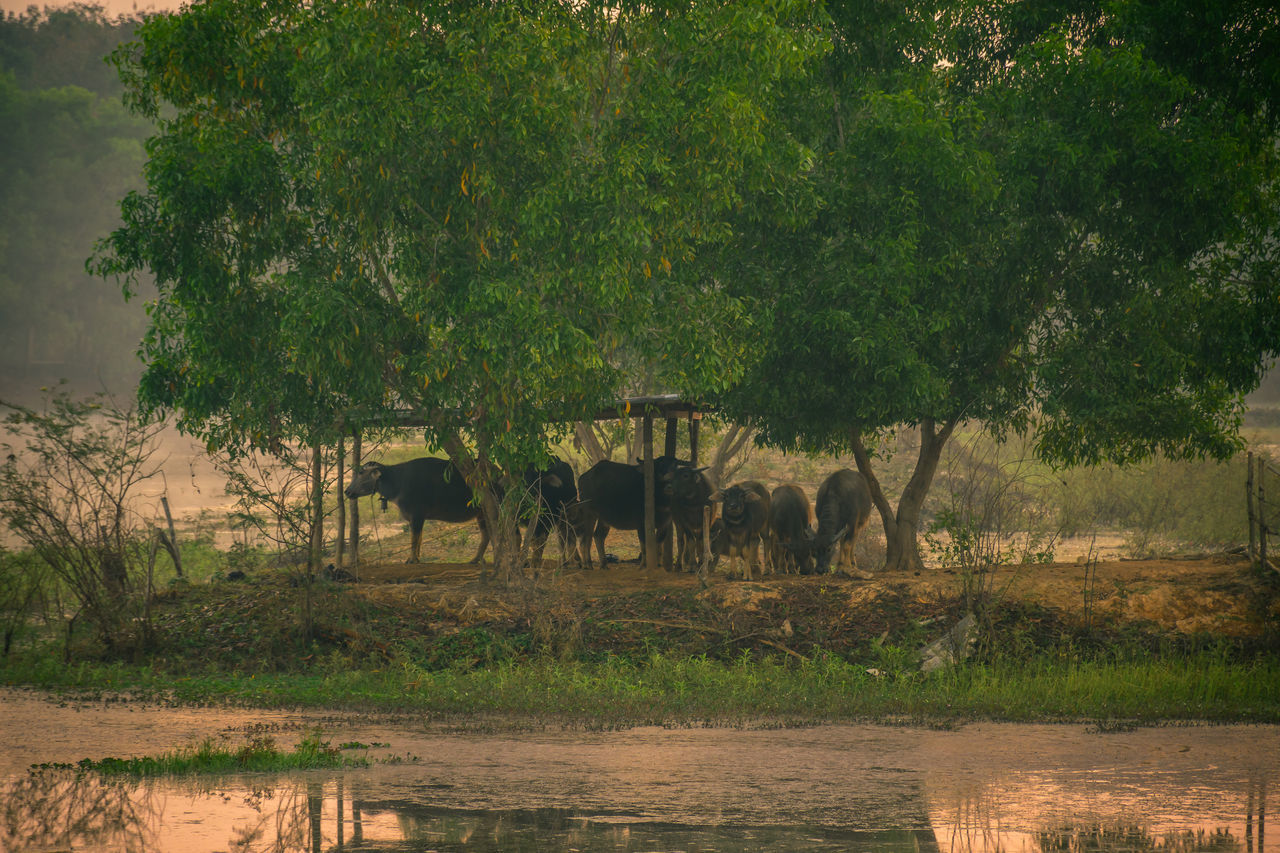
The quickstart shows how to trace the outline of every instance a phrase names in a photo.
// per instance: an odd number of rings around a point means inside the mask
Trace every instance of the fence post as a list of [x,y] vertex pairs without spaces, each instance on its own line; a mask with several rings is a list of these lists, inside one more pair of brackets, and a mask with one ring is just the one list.
[[1251,562],[1256,562],[1258,558],[1256,531],[1257,519],[1255,507],[1254,482],[1254,457],[1252,451],[1249,451],[1247,457],[1247,475],[1246,482],[1247,504],[1247,514],[1249,529],[1249,548],[1248,553]]
[[1259,460],[1257,475],[1257,505],[1259,521],[1258,525],[1259,539],[1259,564],[1264,567],[1268,565],[1267,550],[1269,531],[1266,508],[1265,487],[1265,475],[1267,466],[1265,460]]

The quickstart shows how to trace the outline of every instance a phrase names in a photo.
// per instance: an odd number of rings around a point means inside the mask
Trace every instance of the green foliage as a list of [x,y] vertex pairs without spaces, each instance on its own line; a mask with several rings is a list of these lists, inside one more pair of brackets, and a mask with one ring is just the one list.
[[155,271],[161,292],[144,348],[149,366],[141,390],[149,406],[179,410],[183,423],[220,446],[256,446],[331,429],[338,414],[377,416],[394,404],[432,414],[427,444],[442,447],[464,434],[485,457],[512,471],[545,452],[549,417],[579,418],[628,385],[638,364],[654,383],[695,393],[722,386],[734,375],[738,344],[726,325],[743,319],[737,302],[701,279],[695,253],[728,237],[727,219],[750,191],[803,160],[800,146],[771,137],[767,111],[771,82],[798,74],[817,42],[792,24],[804,15],[804,4],[709,3],[659,15],[638,7],[550,2],[510,6],[286,5],[213,0],[143,26],[138,44],[116,55],[134,108],[160,121],[161,134],[150,149],[147,191],[125,199],[125,225],[104,245],[96,268],[130,282],[143,269]]
[[[861,1],[830,4],[836,49],[793,94],[792,131],[815,146],[814,167],[783,191],[813,201],[782,216],[755,208],[740,221],[739,239],[724,256],[725,282],[752,305],[757,324],[750,369],[725,402],[731,414],[760,425],[762,440],[777,447],[840,451],[909,424],[923,427],[917,478],[904,494],[896,520],[911,530],[910,542],[890,529],[890,554],[913,550],[917,512],[951,425],[980,421],[1000,435],[1034,429],[1039,457],[1063,465],[1230,456],[1239,449],[1240,396],[1256,387],[1280,340],[1280,294],[1276,287],[1279,163],[1274,145],[1280,72],[1268,49],[1280,33],[1275,17],[1246,1],[1212,13],[1197,3],[998,4],[963,1],[899,15],[873,13]],[[1225,61],[1226,49],[1240,49],[1238,65]],[[881,503],[888,529],[895,516]],[[878,51],[867,40],[887,39]]]
[[[611,659],[596,663],[540,660],[470,671],[448,669],[431,672],[409,665],[396,669],[359,669],[323,675],[286,674],[269,677],[230,674],[157,677],[90,667],[50,671],[42,684],[104,690],[133,689],[138,696],[162,695],[174,700],[201,703],[232,701],[263,707],[357,707],[430,714],[438,719],[563,722],[608,727],[643,724],[756,723],[766,720],[794,723],[865,719],[931,721],[990,719],[1010,721],[1124,719],[1149,724],[1172,720],[1270,722],[1280,721],[1280,667],[1270,659],[1239,663],[1211,650],[1154,656],[1145,652],[1117,660],[1075,660],[1051,654],[1011,655],[902,678],[878,677],[838,656],[821,653],[795,664],[773,659],[724,662],[695,657],[655,655],[638,662]],[[884,654],[896,661],[900,651],[889,647]]]
[[343,755],[340,749],[323,740],[318,730],[303,737],[293,751],[281,751],[270,736],[258,736],[236,749],[221,747],[209,738],[193,748],[179,750],[159,756],[147,756],[124,759],[109,757],[99,760],[83,759],[74,765],[77,769],[99,773],[108,776],[147,777],[210,774],[277,772],[335,768],[368,765],[367,759]]

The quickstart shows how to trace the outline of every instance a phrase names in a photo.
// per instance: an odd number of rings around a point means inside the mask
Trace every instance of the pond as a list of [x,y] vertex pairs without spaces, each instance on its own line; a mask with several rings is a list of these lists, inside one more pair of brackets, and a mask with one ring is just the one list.
[[[972,724],[950,730],[862,725],[831,725],[800,729],[644,727],[620,731],[452,732],[410,721],[240,710],[143,708],[127,704],[58,705],[17,691],[0,691],[0,772],[3,776],[0,850],[266,851],[608,850],[613,851],[917,851],[1280,851],[1280,829],[1267,833],[1267,815],[1275,816],[1280,775],[1280,726],[1183,726],[1127,730],[1083,725]],[[136,783],[65,771],[26,772],[32,763],[160,754],[212,735],[234,742],[253,733],[274,732],[280,746],[291,745],[317,724],[332,743],[365,743],[373,766],[335,771]]]

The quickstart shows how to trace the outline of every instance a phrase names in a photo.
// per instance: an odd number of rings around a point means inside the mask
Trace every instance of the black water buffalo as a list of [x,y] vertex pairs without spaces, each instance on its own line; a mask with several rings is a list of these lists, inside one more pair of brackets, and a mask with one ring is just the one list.
[[817,573],[827,573],[838,547],[840,551],[839,566],[855,567],[853,552],[857,537],[868,522],[872,507],[870,491],[865,479],[860,473],[849,469],[841,469],[828,476],[819,487],[816,500],[817,532],[812,541]]
[[[640,540],[642,565],[645,559],[644,546],[645,501],[643,466],[601,460],[581,475],[578,482],[579,506],[573,510],[581,526],[592,522],[592,536],[603,568],[605,564],[604,543],[611,528],[637,531]],[[659,545],[669,536],[671,483],[677,469],[689,463],[664,455],[655,460],[655,522]],[[590,548],[588,543],[584,562],[587,569],[592,567]]]
[[568,515],[568,507],[577,502],[577,490],[572,467],[563,460],[556,458],[547,468],[540,470],[531,465],[524,472],[525,493],[528,499],[530,510],[522,514],[526,528],[526,547],[531,549],[531,562],[539,568],[547,539],[552,528],[557,531],[563,559],[568,560],[573,537]]
[[767,522],[769,514],[770,498],[767,488],[757,481],[746,481],[735,485],[714,496],[723,499],[721,517],[713,528],[713,549],[717,557],[728,554],[730,558],[729,576],[735,575],[738,556],[745,557],[744,579],[752,579],[752,566],[760,564],[759,547],[762,537],[767,536]]
[[710,500],[715,490],[704,473],[706,469],[680,466],[675,471],[670,483],[669,499],[671,516],[677,533],[677,567],[684,571],[691,571],[703,563],[703,534],[705,509],[714,503]]
[[811,505],[803,490],[798,486],[791,484],[783,484],[774,489],[770,499],[768,524],[769,532],[770,555],[773,571],[778,573],[791,571],[807,573],[812,563],[810,553],[810,541],[813,537]]
[[481,536],[479,547],[471,562],[479,562],[488,546],[489,534],[478,505],[473,504],[473,494],[463,475],[449,459],[422,457],[391,465],[369,462],[356,471],[344,493],[351,499],[378,493],[384,500],[395,504],[403,518],[409,521],[412,535],[410,563],[420,562],[421,535],[425,519],[456,522],[478,519]]

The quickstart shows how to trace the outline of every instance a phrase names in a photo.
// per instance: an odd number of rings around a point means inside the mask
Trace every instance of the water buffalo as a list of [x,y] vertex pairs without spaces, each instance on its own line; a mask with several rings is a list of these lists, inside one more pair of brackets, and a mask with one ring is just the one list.
[[706,469],[681,466],[676,469],[670,483],[669,503],[671,516],[677,533],[677,567],[684,571],[691,571],[702,564],[703,557],[703,534],[705,509],[714,504],[711,500],[714,491],[710,482],[704,473]]
[[479,562],[488,546],[489,533],[478,505],[473,503],[473,494],[463,475],[450,460],[421,456],[399,464],[385,465],[375,462],[366,463],[354,473],[351,483],[345,488],[345,495],[352,499],[377,493],[386,501],[395,504],[402,517],[411,523],[411,563],[420,562],[421,534],[426,519],[453,522],[478,519],[481,537],[478,550],[471,563]]
[[811,505],[803,490],[798,486],[791,484],[783,484],[774,489],[770,499],[768,524],[771,563],[774,572],[794,571],[806,574],[812,564],[809,545],[813,535]]
[[[589,520],[594,521],[592,535],[603,568],[605,564],[604,543],[611,528],[637,531],[640,540],[642,565],[645,559],[644,544],[645,507],[643,467],[639,464],[631,465],[603,459],[579,477],[578,490],[581,506],[573,510],[582,526]],[[677,469],[689,463],[664,455],[655,460],[655,523],[659,543],[664,542],[670,531],[670,512],[671,482]],[[587,568],[592,568],[590,549],[588,544],[584,561]]]
[[818,530],[812,541],[812,548],[818,574],[827,572],[838,548],[840,552],[839,566],[856,567],[853,552],[857,537],[868,522],[872,507],[870,491],[865,479],[860,473],[849,469],[841,469],[828,476],[818,488],[816,503]]
[[713,529],[713,550],[718,557],[726,554],[730,556],[729,576],[735,575],[738,556],[745,557],[744,579],[752,580],[752,566],[760,564],[759,546],[762,537],[767,535],[767,521],[769,514],[770,497],[767,488],[757,481],[745,481],[717,494],[723,500],[721,517]]
[[530,510],[523,514],[526,527],[526,547],[531,548],[531,561],[536,568],[540,566],[544,548],[550,532],[553,528],[557,531],[563,559],[568,560],[573,537],[569,522],[567,507],[577,502],[577,488],[575,484],[573,469],[563,460],[556,458],[547,468],[540,470],[531,465],[524,472],[525,493],[529,500]]

